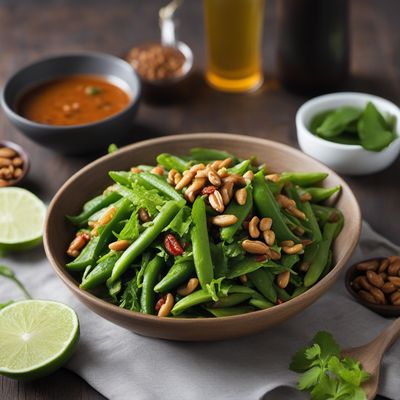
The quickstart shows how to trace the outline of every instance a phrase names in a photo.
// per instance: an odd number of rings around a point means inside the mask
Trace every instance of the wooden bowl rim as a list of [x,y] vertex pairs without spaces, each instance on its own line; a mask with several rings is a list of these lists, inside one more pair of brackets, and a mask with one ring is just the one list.
[[355,299],[357,301],[362,305],[371,310],[378,313],[383,312],[383,313],[390,312],[396,312],[400,315],[400,305],[394,305],[386,304],[386,305],[370,303],[358,296],[357,292],[352,287],[351,283],[356,276],[362,274],[362,271],[356,270],[356,265],[362,262],[366,262],[374,260],[378,260],[381,261],[387,257],[373,257],[368,259],[357,262],[350,266],[347,271],[345,277],[345,285],[348,291]]
[[258,310],[245,314],[216,318],[198,318],[194,319],[162,318],[162,324],[171,326],[196,326],[200,323],[203,327],[216,328],[221,327],[227,320],[244,323],[249,322],[255,318],[274,314],[281,311],[283,312],[296,304],[309,301],[310,304],[318,299],[314,294],[322,283],[339,275],[340,272],[356,247],[361,233],[361,212],[356,198],[349,186],[341,177],[328,167],[317,160],[288,145],[274,141],[251,136],[227,133],[209,132],[205,133],[190,133],[165,136],[138,142],[124,147],[116,152],[101,157],[85,166],[69,178],[61,187],[53,198],[49,206],[45,221],[44,240],[44,246],[47,257],[56,273],[70,289],[79,297],[83,297],[87,302],[91,303],[105,312],[144,322],[161,322],[159,317],[138,312],[127,310],[107,302],[80,288],[62,264],[60,266],[52,254],[51,247],[48,235],[50,217],[58,201],[68,186],[75,180],[103,162],[119,155],[125,153],[145,147],[167,142],[184,140],[208,139],[212,140],[219,139],[223,141],[245,141],[282,150],[289,154],[296,155],[306,159],[310,159],[322,168],[329,171],[329,174],[335,176],[341,186],[349,195],[355,209],[352,221],[354,234],[351,242],[343,255],[327,275],[304,293],[291,300],[264,310]]

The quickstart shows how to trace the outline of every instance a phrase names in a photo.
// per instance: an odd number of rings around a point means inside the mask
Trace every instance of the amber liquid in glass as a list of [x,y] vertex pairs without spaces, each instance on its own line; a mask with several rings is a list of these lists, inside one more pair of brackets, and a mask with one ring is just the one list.
[[205,23],[207,43],[208,61],[206,76],[208,83],[213,87],[222,91],[241,92],[255,89],[262,84],[263,78],[261,63],[261,47],[264,0],[204,0]]

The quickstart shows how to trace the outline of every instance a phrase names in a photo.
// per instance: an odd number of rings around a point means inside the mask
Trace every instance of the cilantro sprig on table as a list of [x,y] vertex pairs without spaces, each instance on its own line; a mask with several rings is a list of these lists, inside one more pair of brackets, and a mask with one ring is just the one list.
[[[12,270],[8,267],[4,265],[0,265],[0,276],[10,280],[16,284],[23,294],[24,294],[25,298],[30,299],[32,298],[28,291],[26,289],[24,285],[18,279]],[[10,300],[4,303],[0,303],[0,309],[4,308],[14,302],[14,300]]]
[[302,374],[298,382],[298,388],[303,391],[308,391],[311,395],[311,399],[316,400],[366,400],[366,395],[361,387],[362,383],[369,379],[370,375],[364,370],[358,361],[349,357],[342,357],[340,354],[340,348],[331,334],[327,332],[321,331],[316,334],[310,347],[299,350],[293,357],[290,367],[291,370]]

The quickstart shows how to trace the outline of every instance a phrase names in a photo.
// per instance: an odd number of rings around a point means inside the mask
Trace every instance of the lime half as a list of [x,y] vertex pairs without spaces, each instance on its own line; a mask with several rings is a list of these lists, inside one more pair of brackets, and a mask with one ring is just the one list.
[[14,187],[0,189],[0,250],[9,250],[13,251],[24,250],[33,247],[42,241],[44,221],[46,210],[44,203],[33,194],[25,189]]
[[0,374],[16,379],[33,379],[47,375],[59,368],[72,354],[78,342],[79,336],[79,322],[76,313],[70,308],[64,304],[52,301],[36,300],[27,300],[11,304],[0,311]]

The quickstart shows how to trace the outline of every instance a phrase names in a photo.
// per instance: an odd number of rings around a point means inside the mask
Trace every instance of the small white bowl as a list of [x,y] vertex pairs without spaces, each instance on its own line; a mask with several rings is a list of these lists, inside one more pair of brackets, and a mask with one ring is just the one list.
[[400,132],[400,109],[393,103],[380,97],[364,93],[344,92],[320,96],[312,99],[303,104],[296,113],[296,123],[298,142],[303,152],[319,160],[339,173],[354,175],[362,175],[374,173],[383,170],[393,163],[400,153],[400,138],[395,139],[390,145],[381,151],[375,152],[366,150],[359,145],[350,145],[331,142],[318,137],[311,133],[308,127],[313,117],[321,112],[343,106],[352,106],[362,108],[366,106],[367,102],[372,101],[385,118],[388,114],[396,116],[397,122],[396,128],[398,136]]

